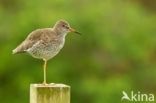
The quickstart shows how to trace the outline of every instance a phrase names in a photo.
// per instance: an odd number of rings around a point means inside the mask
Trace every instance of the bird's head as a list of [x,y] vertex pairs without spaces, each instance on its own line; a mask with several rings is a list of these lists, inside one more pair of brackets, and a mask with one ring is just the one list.
[[59,20],[59,22],[58,20],[54,26],[54,29],[58,31],[56,32],[62,33],[60,34],[65,34],[71,32],[75,32],[73,33],[81,34],[75,30],[76,29],[71,28],[68,22],[64,20]]

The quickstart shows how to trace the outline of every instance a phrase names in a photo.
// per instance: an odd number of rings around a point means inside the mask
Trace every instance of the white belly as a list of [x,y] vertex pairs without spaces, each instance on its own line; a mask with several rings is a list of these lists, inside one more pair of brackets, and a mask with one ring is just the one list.
[[43,44],[39,44],[39,43],[34,45],[32,48],[27,51],[27,52],[35,58],[44,59],[48,60],[52,58],[58,54],[63,47],[65,42],[65,38],[62,38],[59,43],[57,42],[48,43],[46,46]]

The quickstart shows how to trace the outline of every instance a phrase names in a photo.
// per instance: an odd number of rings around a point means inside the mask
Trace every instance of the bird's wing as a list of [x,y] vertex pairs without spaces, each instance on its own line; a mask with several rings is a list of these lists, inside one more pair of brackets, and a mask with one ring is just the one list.
[[18,46],[16,46],[18,47],[13,50],[13,54],[24,52],[26,51],[39,41],[47,40],[49,38],[45,35],[50,35],[51,31],[50,29],[38,29],[30,33],[24,41]]

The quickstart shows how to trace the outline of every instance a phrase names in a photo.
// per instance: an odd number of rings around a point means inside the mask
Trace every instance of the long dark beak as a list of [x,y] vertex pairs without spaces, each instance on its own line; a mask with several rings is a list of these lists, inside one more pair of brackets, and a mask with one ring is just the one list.
[[72,28],[69,28],[69,31],[72,32],[73,32],[77,34],[81,35],[81,33]]

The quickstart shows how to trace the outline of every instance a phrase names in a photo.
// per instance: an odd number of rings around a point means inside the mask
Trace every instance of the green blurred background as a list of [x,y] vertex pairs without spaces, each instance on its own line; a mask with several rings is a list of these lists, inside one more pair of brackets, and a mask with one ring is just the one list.
[[58,19],[64,19],[68,21],[74,29],[75,28],[84,35],[81,36],[70,33],[66,38],[66,42],[65,46],[57,56],[48,62],[48,82],[63,83],[67,84],[71,86],[71,103],[120,103],[123,89],[128,93],[132,90],[137,92],[138,90],[142,93],[151,93],[156,94],[156,0],[41,0],[0,0],[0,103],[29,103],[29,85],[32,83],[41,83],[43,80],[43,68],[42,70],[43,61],[35,59],[27,54],[12,55],[12,50],[32,31],[38,28],[52,27]]

